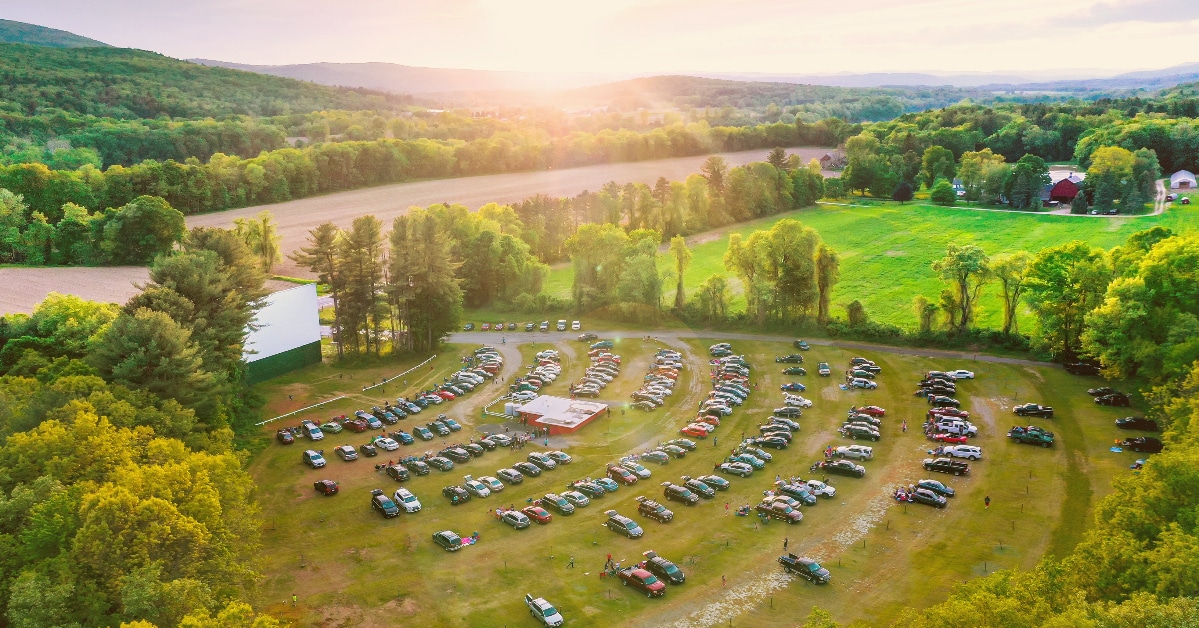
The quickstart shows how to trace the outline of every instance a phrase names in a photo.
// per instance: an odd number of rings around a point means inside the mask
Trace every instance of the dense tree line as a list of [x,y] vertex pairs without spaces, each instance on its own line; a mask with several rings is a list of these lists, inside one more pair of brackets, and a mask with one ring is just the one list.
[[241,626],[267,628],[278,624],[255,614],[240,599],[257,578],[253,562],[260,527],[251,481],[233,447],[235,430],[256,414],[252,394],[243,383],[241,359],[246,330],[263,294],[264,277],[251,253],[234,233],[220,230],[192,230],[178,249],[159,256],[151,267],[151,282],[122,308],[53,294],[29,315],[0,316],[0,618],[10,627],[61,626]]

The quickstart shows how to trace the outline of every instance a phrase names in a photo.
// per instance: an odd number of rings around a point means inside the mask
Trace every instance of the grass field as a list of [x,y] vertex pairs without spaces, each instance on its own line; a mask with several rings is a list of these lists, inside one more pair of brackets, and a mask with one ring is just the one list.
[[[333,458],[326,469],[313,471],[299,463],[304,442],[289,447],[273,443],[249,462],[266,522],[257,606],[306,626],[358,625],[533,626],[520,598],[528,591],[546,597],[563,611],[572,626],[795,625],[814,605],[831,610],[838,621],[888,622],[905,605],[924,605],[945,599],[954,583],[1003,567],[1031,567],[1044,553],[1061,554],[1075,545],[1112,476],[1125,471],[1133,456],[1106,451],[1116,432],[1110,420],[1130,412],[1096,407],[1083,391],[1092,380],[1072,377],[1059,369],[968,361],[951,364],[917,356],[868,353],[884,368],[879,391],[841,392],[834,378],[801,377],[817,406],[805,412],[796,442],[750,479],[732,478],[732,489],[694,507],[676,506],[676,521],[663,525],[635,516],[635,495],[661,496],[660,482],[708,472],[744,432],[750,434],[780,400],[779,385],[794,378],[782,376],[772,357],[790,350],[785,342],[735,342],[754,365],[759,390],[715,432],[721,446],[701,440],[699,450],[665,467],[652,466],[654,477],[600,499],[574,515],[518,532],[500,524],[489,514],[497,505],[521,504],[580,477],[601,475],[605,463],[674,436],[707,389],[705,341],[669,341],[688,356],[688,367],[667,406],[653,413],[615,411],[571,436],[551,438],[551,445],[574,455],[575,463],[512,487],[497,496],[453,507],[439,493],[464,474],[489,475],[528,454],[497,449],[448,473],[435,472],[407,483],[424,505],[422,512],[385,521],[367,508],[370,488],[395,489],[365,458],[348,464]],[[923,478],[919,463],[929,445],[918,429],[927,405],[910,394],[913,381],[926,369],[963,366],[979,373],[958,393],[980,427],[985,455],[968,478],[939,477],[960,491],[946,510],[897,505],[890,497],[893,486]],[[724,504],[756,503],[776,474],[804,476],[825,445],[846,443],[834,433],[849,404],[877,403],[889,411],[865,479],[832,478],[839,495],[808,509],[796,527],[725,515]],[[322,364],[265,384],[269,417],[345,393],[351,397],[303,415],[321,418],[379,404],[383,391],[360,392],[360,387],[407,369],[411,364],[347,369]],[[607,553],[628,565],[648,548],[677,561],[689,580],[660,600],[647,600],[597,575]],[[1002,433],[1016,421],[1010,405],[1031,399],[1056,406],[1059,418],[1042,422],[1059,435],[1059,447],[1050,451],[1007,443]],[[782,577],[774,561],[786,536],[792,550],[820,558],[834,573],[834,584],[819,588]],[[601,400],[623,402],[638,384],[657,345],[625,339],[616,345],[625,367]],[[429,365],[383,387],[389,399],[442,378],[471,347],[450,346]],[[466,426],[456,439],[463,441],[486,422],[477,410],[497,394],[480,390],[438,408]],[[634,515],[646,529],[646,537],[631,542],[600,527],[607,508]],[[585,345],[563,342],[563,377],[545,392],[558,395],[585,368]],[[431,544],[430,534],[447,527],[465,535],[480,531],[480,544],[450,555]],[[504,375],[510,378],[530,355],[551,343],[495,345],[506,355]],[[806,355],[809,367],[826,360],[841,369],[852,353],[819,345]],[[341,495],[317,497],[310,484],[323,476],[341,481]],[[365,442],[369,434],[328,436],[320,448]],[[982,509],[985,494],[993,499],[990,510]],[[419,443],[400,452],[424,452]],[[298,594],[298,608],[286,601]]]
[[[1034,251],[1078,239],[1106,249],[1123,243],[1129,234],[1160,224],[1178,231],[1199,227],[1199,206],[1175,204],[1162,215],[1130,218],[1003,213],[939,207],[923,204],[866,208],[827,206],[799,210],[693,237],[693,261],[685,277],[689,294],[713,273],[726,273],[722,262],[730,233],[748,233],[769,228],[776,221],[791,217],[817,230],[841,255],[841,278],[832,298],[835,305],[861,299],[872,319],[914,328],[917,321],[911,305],[915,295],[922,294],[935,302],[944,286],[933,274],[931,263],[942,256],[948,242],[977,244],[992,255],[1020,250]],[[977,322],[981,326],[1000,327],[1002,320],[1002,301],[996,285],[984,289]],[[569,264],[553,268],[544,291],[558,297],[570,297],[572,276]],[[735,295],[734,309],[744,308],[740,282],[730,275]],[[673,297],[674,283],[670,281],[663,291],[667,302]],[[659,267],[664,271],[671,267],[669,259],[663,258]]]

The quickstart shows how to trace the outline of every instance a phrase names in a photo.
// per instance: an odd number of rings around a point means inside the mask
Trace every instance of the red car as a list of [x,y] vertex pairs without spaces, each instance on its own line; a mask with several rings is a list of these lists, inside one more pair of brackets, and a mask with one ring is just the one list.
[[294,435],[288,430],[280,430],[276,432],[276,436],[280,443],[287,445],[288,444],[293,444],[295,441]]
[[877,417],[884,416],[886,412],[883,408],[871,405],[871,406],[860,407],[856,409],[856,413],[866,414]]
[[962,444],[968,442],[968,438],[963,435],[956,435],[944,433],[933,435],[933,440],[945,443],[953,443]]
[[319,480],[314,483],[314,488],[316,492],[326,496],[330,496],[339,493],[339,486],[337,482],[332,480]]
[[936,416],[949,416],[961,418],[969,418],[969,412],[958,408],[948,407],[939,407],[930,409],[927,414],[929,417]]
[[448,391],[444,390],[438,390],[433,393],[446,400],[452,400],[456,398],[454,394]]
[[680,434],[691,437],[701,439],[706,438],[707,434],[706,431],[694,426],[688,425],[680,430]]
[[363,420],[359,419],[347,420],[349,419],[341,421],[341,424],[344,429],[359,433],[367,431],[369,429],[369,425]]
[[630,485],[635,484],[639,479],[629,471],[621,467],[613,465],[608,467],[607,474],[609,478],[620,482],[626,485]]
[[552,520],[552,514],[539,506],[529,506],[521,509],[521,512],[539,524],[549,524]]
[[644,592],[650,597],[660,597],[666,594],[666,585],[655,576],[645,569],[637,568],[623,569],[618,573],[619,577],[626,586],[630,585],[639,590]]
[[717,417],[708,415],[699,415],[695,420],[696,422],[700,422],[715,426],[720,426],[720,421]]
[[481,330],[484,331],[488,331],[492,328],[491,327],[490,323],[483,323],[481,326]]

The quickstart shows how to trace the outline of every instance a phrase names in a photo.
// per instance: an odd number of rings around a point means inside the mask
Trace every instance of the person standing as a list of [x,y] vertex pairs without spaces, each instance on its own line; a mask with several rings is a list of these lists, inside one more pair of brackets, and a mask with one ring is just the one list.
[[294,608],[297,604],[298,599],[297,595],[293,593],[292,598],[292,605]]
[[984,498],[984,501],[985,509],[989,509],[989,507],[991,500],[989,496],[989,495]]
[[569,568],[574,568],[574,560],[573,555],[571,555],[569,560],[568,567]]
[[783,546],[783,550],[786,551],[788,550],[789,540],[788,536],[784,538]]
[[907,430],[907,424],[906,419],[904,419],[902,425],[902,430],[905,434]]

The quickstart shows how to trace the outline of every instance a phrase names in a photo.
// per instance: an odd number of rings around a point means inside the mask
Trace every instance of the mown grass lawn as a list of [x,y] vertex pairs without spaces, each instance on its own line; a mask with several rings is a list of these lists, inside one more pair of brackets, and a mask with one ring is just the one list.
[[[287,447],[272,443],[249,463],[266,523],[257,605],[306,625],[532,626],[521,599],[525,591],[546,597],[561,608],[573,626],[664,625],[715,602],[739,625],[794,625],[815,605],[831,610],[839,621],[887,622],[906,604],[921,605],[945,599],[954,583],[999,567],[1032,566],[1046,551],[1060,555],[1078,541],[1095,502],[1133,458],[1106,451],[1115,433],[1110,420],[1128,412],[1094,406],[1084,391],[1090,382],[1055,369],[974,362],[955,364],[912,356],[872,354],[884,370],[879,391],[850,393],[837,388],[835,378],[783,377],[772,356],[791,351],[785,342],[736,342],[735,348],[750,358],[759,390],[718,429],[719,448],[709,438],[684,459],[653,469],[655,477],[600,499],[571,516],[518,532],[493,519],[491,510],[564,488],[569,480],[602,474],[605,463],[674,437],[708,387],[705,362],[707,341],[673,342],[694,355],[667,407],[652,413],[618,409],[572,436],[552,438],[550,446],[571,452],[575,463],[512,487],[497,496],[453,507],[439,493],[444,485],[460,482],[462,474],[487,475],[541,448],[495,451],[446,473],[436,471],[407,483],[425,505],[422,512],[385,521],[369,510],[366,496],[370,488],[396,488],[371,468],[388,455],[346,463],[334,458],[325,470],[310,471],[298,461],[307,440]],[[661,496],[660,481],[707,473],[743,433],[752,434],[781,397],[777,386],[793,379],[806,383],[816,406],[805,412],[795,443],[750,479],[732,478],[733,489],[695,507],[675,506],[676,520],[663,526],[634,515],[647,529],[643,540],[629,541],[600,527],[605,508],[633,515],[636,495]],[[980,377],[962,386],[961,398],[981,428],[985,456],[968,478],[941,477],[961,493],[944,511],[914,505],[905,510],[890,499],[890,486],[923,478],[918,463],[928,445],[918,430],[927,405],[910,394],[912,381],[925,370],[950,366],[972,368]],[[805,520],[795,527],[725,515],[724,504],[756,503],[777,474],[803,476],[826,444],[848,444],[833,432],[850,404],[876,403],[889,411],[866,479],[833,478],[839,496],[805,510]],[[353,397],[309,414],[321,418],[375,405],[384,395],[356,390],[408,367],[389,363],[355,368],[315,366],[263,385],[270,416],[346,391]],[[628,564],[649,548],[677,561],[689,578],[661,600],[648,600],[598,575],[607,553]],[[819,556],[834,573],[834,585],[818,588],[795,581],[762,596],[732,597],[741,588],[759,586],[779,570],[774,563],[786,535],[792,550]],[[1055,405],[1059,418],[1042,422],[1058,434],[1061,445],[1051,451],[1006,443],[1002,433],[1016,421],[1008,406],[1032,399]],[[622,403],[639,383],[656,345],[629,338],[616,344],[625,366],[603,398]],[[491,391],[479,392],[438,408],[466,426],[453,440],[465,441],[484,420],[472,407],[495,396]],[[409,379],[409,391],[444,376],[471,347],[450,347]],[[560,394],[585,365],[585,344],[560,343],[565,375],[546,392]],[[465,535],[480,531],[481,543],[450,555],[433,545],[429,535],[446,527]],[[851,353],[818,346],[806,355],[808,368],[823,360],[843,369]],[[340,480],[343,493],[324,499],[312,492],[311,482],[324,476]],[[365,442],[369,434],[328,436],[320,448]],[[502,350],[526,358],[549,343],[515,345],[512,337]],[[429,448],[419,443],[400,452],[420,452]],[[990,510],[981,507],[984,494],[993,497]],[[287,601],[294,592],[301,602],[294,610]],[[408,430],[416,417],[399,423]]]
[[[722,259],[727,248],[728,234],[767,229],[779,219],[794,218],[813,228],[842,255],[841,279],[834,292],[834,304],[843,304],[857,298],[863,302],[872,319],[914,328],[917,320],[912,308],[912,299],[920,293],[935,302],[944,286],[932,273],[931,263],[943,256],[946,245],[952,242],[977,244],[992,255],[1020,250],[1034,251],[1078,239],[1106,249],[1121,244],[1132,233],[1160,225],[1179,231],[1199,227],[1199,206],[1174,203],[1163,215],[1140,217],[1084,217],[979,211],[916,203],[870,207],[817,206],[731,227],[693,238],[702,242],[693,247],[694,258],[684,281],[690,294],[710,275],[725,272]],[[979,326],[999,327],[1002,321],[1001,300],[997,285],[985,289],[978,316]],[[572,270],[568,264],[553,268],[544,288],[548,294],[565,298],[571,295]],[[734,309],[745,307],[739,282],[733,277]],[[667,281],[663,298],[673,299],[674,281]],[[673,263],[665,256],[659,266],[665,272]]]

